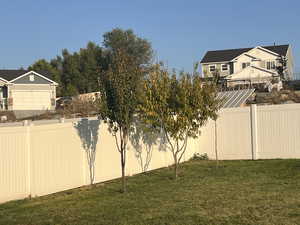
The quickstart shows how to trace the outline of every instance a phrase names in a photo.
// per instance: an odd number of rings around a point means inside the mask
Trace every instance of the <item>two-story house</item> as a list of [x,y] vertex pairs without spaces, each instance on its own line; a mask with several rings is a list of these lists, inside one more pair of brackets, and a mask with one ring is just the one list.
[[286,64],[284,74],[285,79],[293,80],[293,59],[291,47],[290,45],[274,45],[272,46],[260,46],[249,48],[232,49],[224,50],[208,51],[200,62],[202,67],[202,73],[204,77],[212,77],[218,72],[220,76],[231,82],[250,81],[252,84],[257,83],[264,83],[269,82],[275,77],[279,77],[276,67],[281,66],[281,59],[286,58]]

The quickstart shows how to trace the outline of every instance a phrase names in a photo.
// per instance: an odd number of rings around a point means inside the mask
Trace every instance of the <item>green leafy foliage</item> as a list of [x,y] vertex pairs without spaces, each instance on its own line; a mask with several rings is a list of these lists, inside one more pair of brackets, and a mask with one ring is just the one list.
[[145,39],[139,37],[135,35],[133,31],[131,29],[125,30],[118,28],[116,28],[111,31],[104,34],[103,36],[104,40],[103,43],[104,47],[108,49],[111,53],[120,50],[118,49],[123,49],[123,51],[127,53],[126,54],[130,55],[137,65],[148,64],[151,62],[153,53],[150,42],[149,42]]
[[29,67],[29,69],[47,71],[51,73],[54,81],[60,84],[57,91],[57,96],[72,96],[76,93],[80,94],[99,91],[99,82],[100,70],[108,70],[108,66],[112,64],[113,58],[113,54],[120,49],[134,60],[136,64],[144,67],[151,62],[153,53],[150,42],[145,39],[136,36],[132,30],[124,30],[117,28],[104,34],[103,37],[103,47],[98,45],[93,42],[88,42],[86,48],[80,48],[80,50],[72,53],[66,49],[63,49],[61,55],[53,59],[49,62],[43,59],[39,60]]
[[193,157],[190,159],[194,161],[201,160],[209,160],[209,158],[207,154],[208,153],[199,154],[201,153],[194,153]]
[[100,68],[105,68],[107,64],[107,60],[104,55],[103,49],[94,43],[90,41],[85,48],[81,48],[78,52],[71,53],[66,49],[62,49],[62,56],[58,56],[49,62],[43,59],[36,62],[32,65],[28,67],[29,70],[40,71],[46,71],[52,74],[52,79],[58,83],[57,94],[59,96],[73,96],[79,94],[99,91],[99,80],[98,80]]
[[155,65],[150,72],[148,77],[145,81],[144,86],[144,103],[140,107],[140,118],[146,123],[153,126],[159,126],[164,132],[169,148],[173,154],[175,169],[175,177],[177,177],[177,168],[185,152],[188,141],[188,138],[197,138],[200,134],[200,128],[206,123],[209,118],[213,119],[217,119],[217,112],[219,108],[219,103],[216,99],[216,87],[214,83],[210,83],[202,84],[199,75],[190,75],[183,72],[179,74],[173,73],[171,76],[168,71],[159,65]]
[[116,142],[117,148],[121,156],[122,180],[122,191],[126,192],[125,177],[126,153],[127,144],[135,122],[134,118],[137,113],[138,106],[140,103],[140,99],[142,88],[142,82],[144,78],[146,65],[150,60],[152,56],[152,50],[149,42],[136,36],[132,30],[127,30],[115,29],[104,34],[104,42],[106,58],[108,63],[108,67],[102,67],[99,81],[100,89],[100,115],[103,120],[108,123],[110,131],[115,138]]

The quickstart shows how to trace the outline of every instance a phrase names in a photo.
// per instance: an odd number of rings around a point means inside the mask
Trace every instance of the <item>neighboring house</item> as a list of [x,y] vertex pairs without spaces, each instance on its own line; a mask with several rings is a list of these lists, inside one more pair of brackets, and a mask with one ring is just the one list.
[[44,72],[40,72],[21,70],[0,70],[0,110],[25,111],[31,112],[38,111],[54,110],[55,108],[56,91],[57,83],[52,80],[50,74]]
[[263,83],[270,82],[274,77],[278,77],[278,73],[275,67],[280,66],[280,58],[285,57],[287,61],[286,69],[284,73],[285,78],[289,80],[293,80],[293,57],[290,45],[275,45],[271,46],[260,46],[249,48],[232,49],[224,50],[208,51],[200,62],[202,67],[202,74],[206,77],[212,77],[217,72],[228,81],[238,84],[240,82],[248,81],[252,83]]

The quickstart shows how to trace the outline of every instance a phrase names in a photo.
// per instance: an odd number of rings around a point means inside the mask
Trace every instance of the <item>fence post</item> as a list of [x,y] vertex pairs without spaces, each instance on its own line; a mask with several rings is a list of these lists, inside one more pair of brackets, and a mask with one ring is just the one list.
[[257,105],[255,104],[251,104],[250,110],[251,128],[251,143],[252,155],[252,159],[254,160],[258,159],[257,153],[258,151],[258,146],[257,129]]
[[27,162],[27,190],[28,196],[30,199],[32,194],[31,187],[31,154],[30,137],[31,128],[30,130],[30,124],[27,119],[23,121],[23,126],[26,127],[26,140]]

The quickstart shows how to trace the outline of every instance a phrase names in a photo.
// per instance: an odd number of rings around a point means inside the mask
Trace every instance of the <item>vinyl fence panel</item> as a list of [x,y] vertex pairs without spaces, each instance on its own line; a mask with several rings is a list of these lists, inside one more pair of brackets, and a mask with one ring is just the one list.
[[[120,156],[115,143],[115,138],[109,133],[107,125],[95,118],[86,119],[65,120],[65,122],[51,121],[37,121],[29,125],[15,124],[1,125],[0,130],[0,202],[25,198],[29,196],[41,196],[90,184],[93,179],[94,183],[106,181],[121,177]],[[216,159],[216,148],[219,160],[254,159],[292,158],[300,158],[300,104],[291,104],[289,105],[267,106],[256,106],[240,108],[228,108],[220,111],[220,115],[216,122],[211,120],[201,129],[201,137],[194,139],[189,139],[186,153],[183,157],[183,161],[189,160],[195,153],[207,154],[210,159]],[[172,165],[173,159],[162,134],[151,135],[142,133],[138,128],[131,137],[128,145],[126,173],[128,176],[155,169]]]

